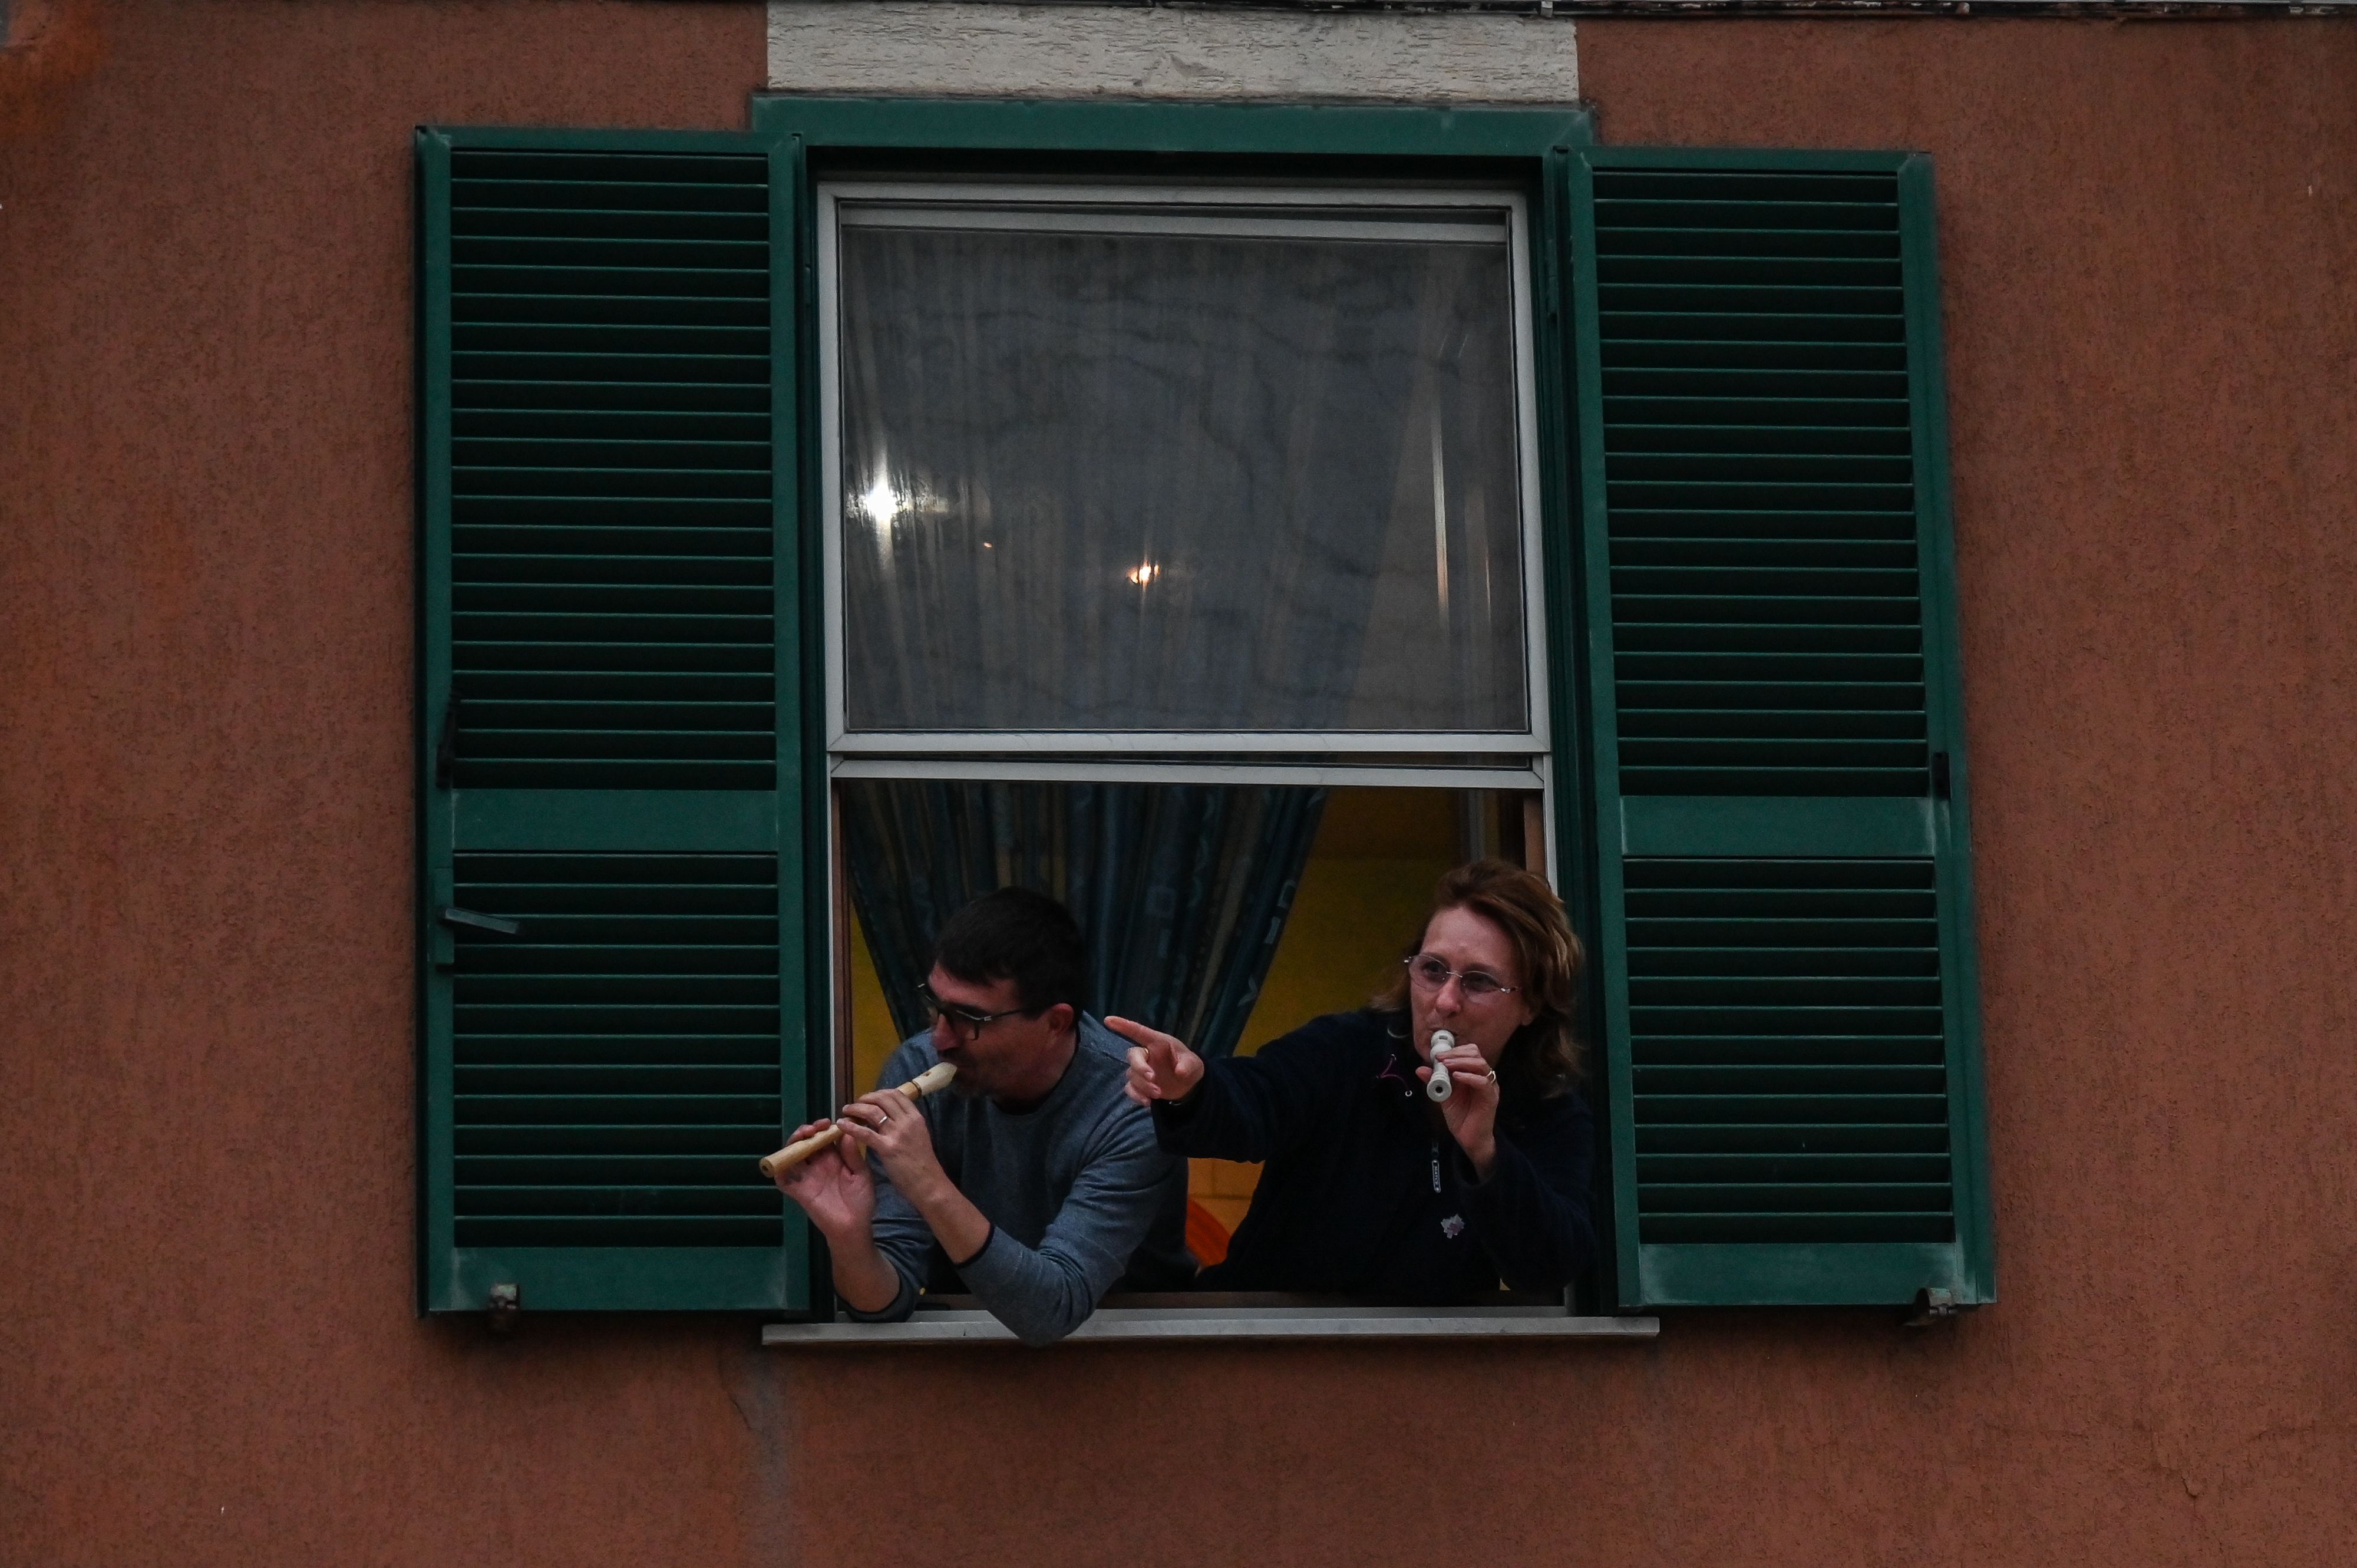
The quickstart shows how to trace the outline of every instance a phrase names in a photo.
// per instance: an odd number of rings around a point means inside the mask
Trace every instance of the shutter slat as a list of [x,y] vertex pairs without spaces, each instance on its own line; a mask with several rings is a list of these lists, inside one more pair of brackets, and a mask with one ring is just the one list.
[[536,1035],[476,1031],[469,1036],[466,1050],[457,1058],[459,1069],[558,1066],[584,1070],[606,1065],[640,1065],[657,1056],[678,1054],[714,1070],[757,1065],[774,1074],[778,1063],[758,1036],[684,1034],[633,1035],[628,1033]]
[[1910,1214],[1860,1212],[1840,1213],[1798,1213],[1787,1212],[1684,1214],[1648,1212],[1643,1219],[1647,1234],[1661,1242],[1690,1244],[1731,1243],[1848,1243],[1887,1241],[1947,1242],[1953,1240],[1953,1219],[1943,1211]]
[[457,1184],[480,1187],[585,1186],[726,1186],[734,1181],[742,1155],[697,1154],[636,1154],[591,1156],[540,1154],[463,1156],[455,1163]]
[[736,1123],[710,1121],[675,1125],[640,1123],[603,1124],[475,1123],[458,1128],[456,1149],[460,1156],[561,1155],[598,1158],[649,1154],[730,1155],[741,1163],[748,1155],[756,1160],[778,1147],[779,1127],[771,1122]]
[[1718,1123],[1677,1123],[1655,1122],[1641,1128],[1637,1140],[1638,1155],[1697,1153],[1845,1154],[1895,1153],[1945,1154],[1948,1150],[1947,1128],[1936,1124],[1852,1122]]
[[485,1248],[651,1248],[679,1247],[775,1248],[778,1244],[779,1222],[773,1219],[729,1216],[677,1216],[656,1218],[534,1216],[523,1218],[458,1215],[453,1225],[457,1246]]
[[766,224],[760,215],[753,212],[639,209],[628,206],[511,208],[477,204],[454,212],[454,239],[550,237],[603,239],[617,232],[694,240],[731,240],[760,242],[766,240]]
[[457,1091],[463,1095],[605,1093],[638,1094],[664,1086],[684,1087],[692,1091],[733,1095],[765,1095],[773,1100],[779,1093],[777,1064],[773,1061],[765,1064],[596,1062],[461,1064],[457,1074]]

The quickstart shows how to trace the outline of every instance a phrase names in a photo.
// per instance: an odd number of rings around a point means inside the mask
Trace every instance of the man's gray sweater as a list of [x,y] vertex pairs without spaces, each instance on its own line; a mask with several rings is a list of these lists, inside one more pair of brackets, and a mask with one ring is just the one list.
[[[1180,1285],[1192,1272],[1183,1251],[1184,1164],[1160,1150],[1148,1112],[1125,1096],[1127,1045],[1092,1015],[1082,1015],[1072,1060],[1054,1090],[1032,1110],[1012,1114],[984,1098],[941,1091],[920,1101],[938,1158],[952,1182],[994,1225],[983,1252],[952,1272],[923,1218],[877,1166],[875,1243],[900,1277],[900,1294],[881,1313],[850,1315],[862,1321],[898,1321],[910,1314],[919,1290],[957,1280],[1025,1343],[1039,1347],[1060,1339],[1086,1320],[1108,1288],[1138,1261],[1141,1283]],[[929,1034],[904,1041],[884,1068],[877,1087],[900,1085],[937,1062]]]

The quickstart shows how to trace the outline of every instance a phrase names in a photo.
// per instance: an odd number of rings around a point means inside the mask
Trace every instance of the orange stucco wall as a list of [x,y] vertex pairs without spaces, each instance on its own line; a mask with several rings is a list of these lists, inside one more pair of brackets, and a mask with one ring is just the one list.
[[0,65],[0,1562],[14,1564],[1192,1563],[2328,1563],[2356,1560],[2357,1093],[2347,954],[2357,950],[2357,27],[2327,22],[2129,27],[2049,22],[1596,22],[1579,27],[1584,79],[1609,140],[1922,147],[1939,158],[2001,1304],[1944,1330],[1908,1333],[1881,1313],[1684,1314],[1652,1346],[1089,1349],[794,1357],[757,1350],[749,1320],[528,1321],[512,1339],[411,1316],[409,139],[417,121],[739,125],[763,61],[753,5],[46,2],[47,31]]

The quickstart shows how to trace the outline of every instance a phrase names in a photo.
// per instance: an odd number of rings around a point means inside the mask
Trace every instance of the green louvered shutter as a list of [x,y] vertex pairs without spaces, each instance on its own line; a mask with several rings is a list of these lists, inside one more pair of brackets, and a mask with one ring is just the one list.
[[780,1308],[807,1303],[802,1228],[755,1167],[801,1106],[805,1026],[801,782],[790,318],[774,301],[788,263],[791,170],[748,136],[421,132],[420,246],[421,1293],[427,1311],[478,1309],[512,1284],[523,1309]]
[[1930,166],[1921,156],[1595,150],[1575,159],[1571,195],[1588,671],[1601,853],[1597,881],[1620,1294],[1627,1305],[1906,1302],[1930,1288],[1964,1305],[1993,1299],[1979,1069]]

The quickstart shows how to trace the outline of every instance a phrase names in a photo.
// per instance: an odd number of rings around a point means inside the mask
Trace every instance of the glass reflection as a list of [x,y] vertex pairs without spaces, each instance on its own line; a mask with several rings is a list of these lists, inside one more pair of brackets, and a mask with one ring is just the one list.
[[840,252],[845,686],[852,731],[1523,731],[1528,728],[1510,257],[1501,222],[1487,242],[1467,242],[1461,220],[1427,241],[1394,220],[1378,239],[1218,232],[1051,231],[864,223],[846,207]]

